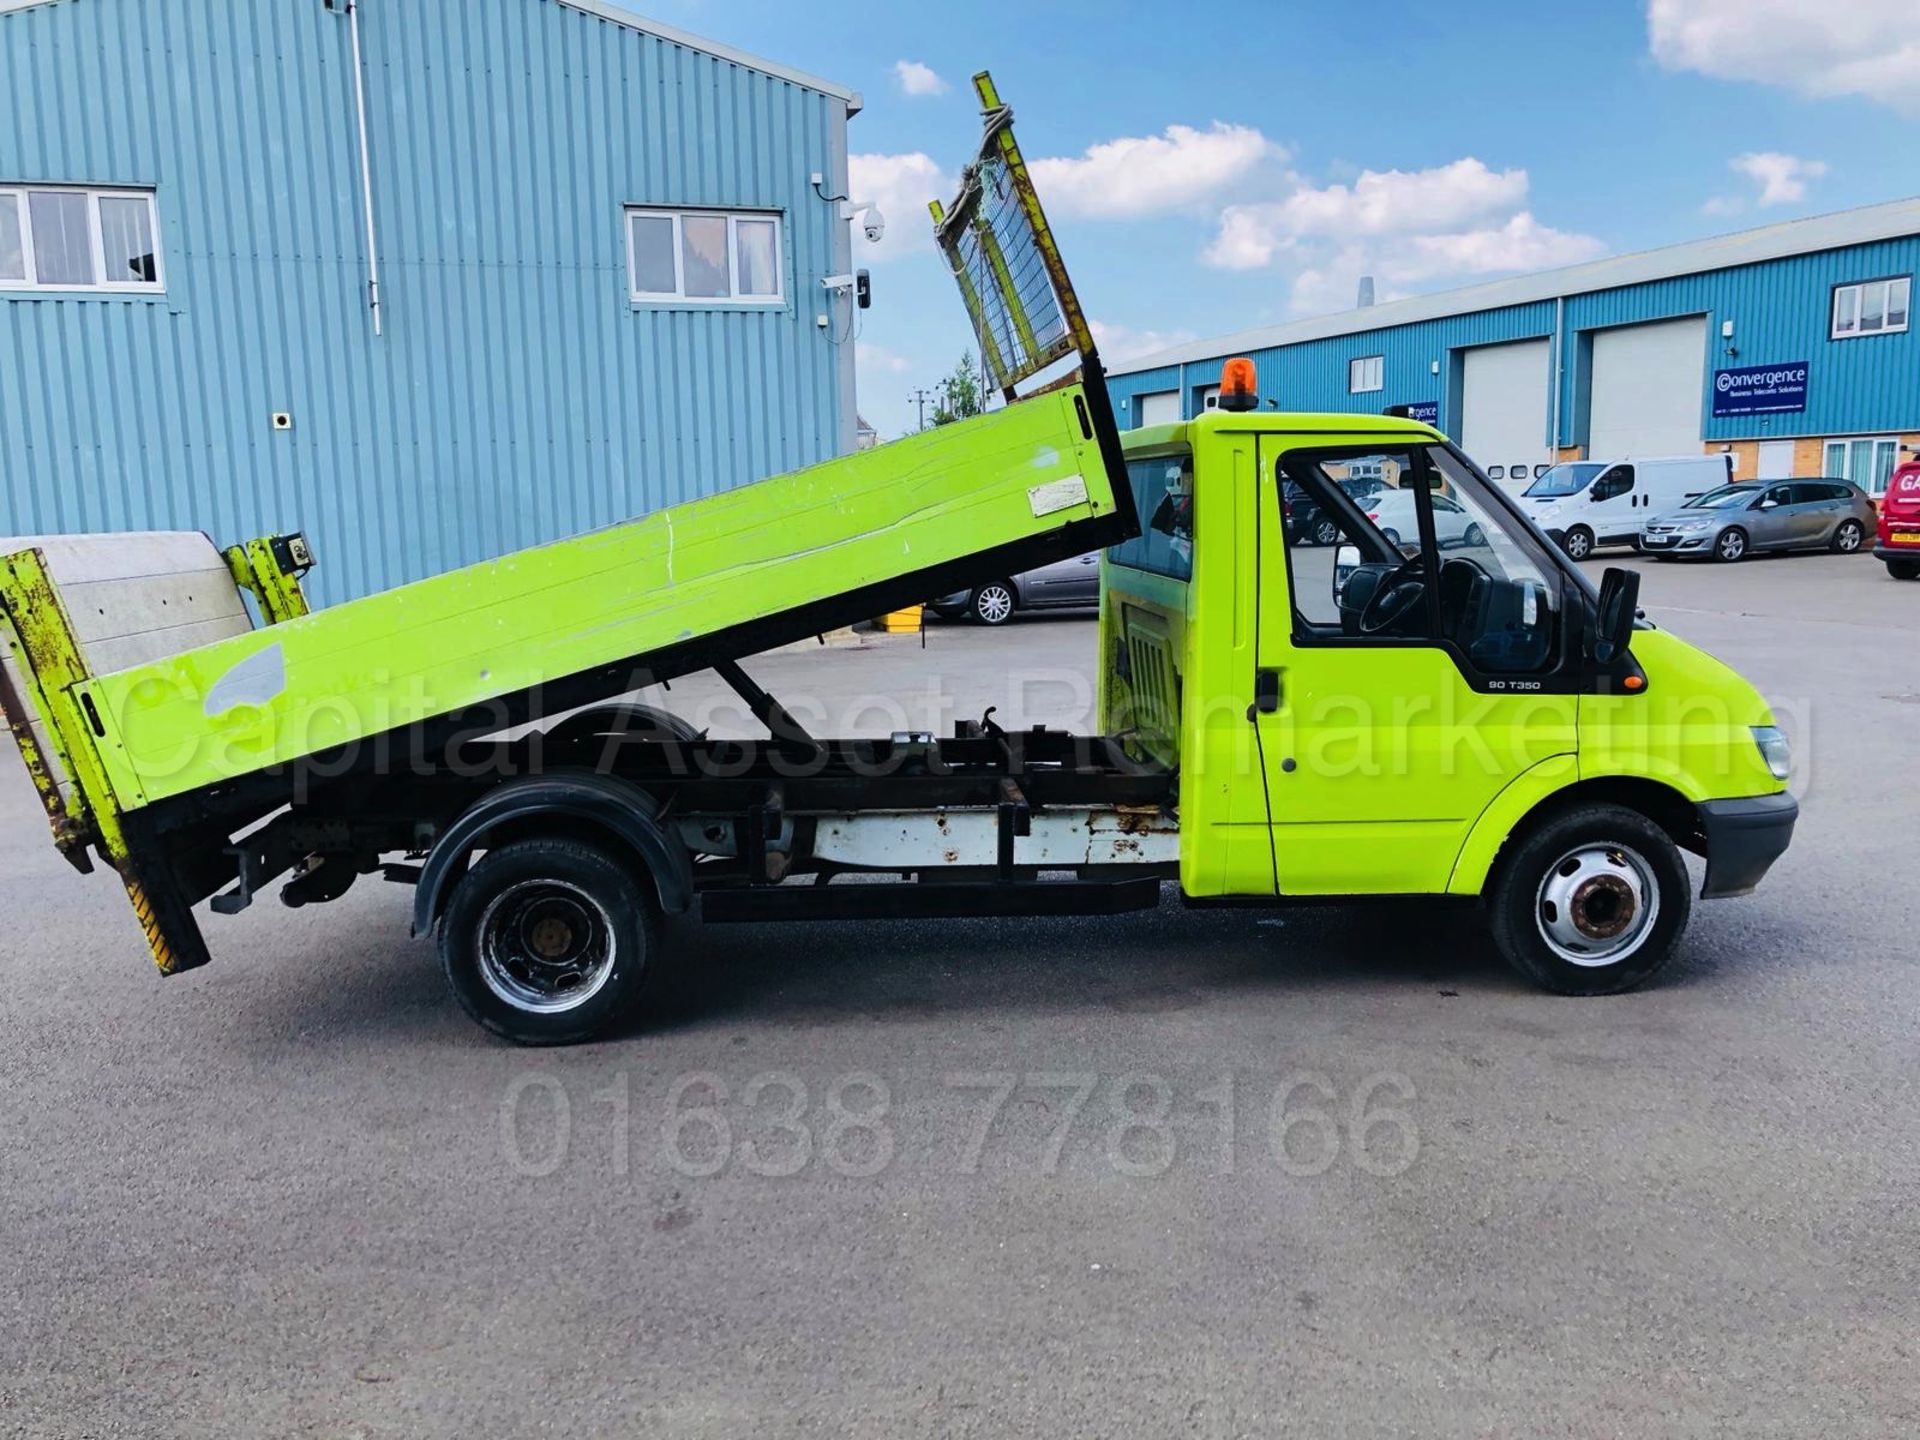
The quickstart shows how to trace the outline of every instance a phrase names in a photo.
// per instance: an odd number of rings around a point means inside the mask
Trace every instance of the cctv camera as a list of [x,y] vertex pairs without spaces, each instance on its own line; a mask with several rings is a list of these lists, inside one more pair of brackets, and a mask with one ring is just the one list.
[[866,238],[870,243],[879,243],[884,237],[886,225],[884,216],[877,207],[870,207],[864,212],[863,231]]

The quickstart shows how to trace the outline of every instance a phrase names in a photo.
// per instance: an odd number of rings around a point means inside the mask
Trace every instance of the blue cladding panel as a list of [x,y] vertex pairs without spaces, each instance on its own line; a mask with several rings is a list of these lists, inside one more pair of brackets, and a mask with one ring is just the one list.
[[[65,0],[0,18],[0,179],[157,185],[168,293],[162,298],[0,298],[0,534],[149,527],[203,529],[222,541],[304,526],[321,556],[313,588],[331,602],[829,457],[851,443],[853,399],[842,312],[832,333],[815,327],[819,278],[849,268],[846,228],[810,188],[812,171],[844,182],[844,102],[545,0],[363,0],[361,9],[385,336],[371,335],[348,21],[316,0]],[[638,308],[628,302],[623,204],[765,207],[785,213],[787,307],[770,311]],[[293,413],[291,434],[269,429],[276,410]]]
[[[1585,441],[1591,337],[1599,329],[1695,315],[1708,317],[1708,363],[1700,378],[1703,442],[1776,437],[1920,433],[1920,330],[1840,341],[1829,340],[1830,294],[1834,285],[1892,275],[1914,275],[1920,283],[1920,237],[1867,244],[1567,297],[1564,306],[1561,444]],[[1458,423],[1458,349],[1553,335],[1555,305],[1544,301],[1254,351],[1261,393],[1290,411],[1377,412],[1390,403],[1439,402],[1443,429]],[[1712,419],[1709,389],[1716,368],[1809,361],[1809,397],[1805,413]],[[1180,389],[1191,417],[1196,386],[1217,381],[1220,359],[1115,376],[1112,383],[1122,424],[1132,423],[1132,411],[1120,402],[1143,392]],[[1355,396],[1347,391],[1349,359],[1384,355],[1384,390]],[[1721,325],[1733,320],[1738,357],[1726,356]]]

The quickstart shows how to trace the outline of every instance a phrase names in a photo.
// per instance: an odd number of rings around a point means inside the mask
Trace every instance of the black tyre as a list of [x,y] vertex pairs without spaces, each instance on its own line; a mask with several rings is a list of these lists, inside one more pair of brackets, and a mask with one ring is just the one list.
[[1004,625],[1011,619],[1017,606],[1017,596],[1011,581],[1001,581],[988,584],[975,589],[969,602],[969,613],[979,623],[990,626]]
[[1745,531],[1738,527],[1729,527],[1720,534],[1714,544],[1713,551],[1714,558],[1719,561],[1729,563],[1737,562],[1745,558],[1749,552],[1749,539]]
[[1890,576],[1897,580],[1912,580],[1920,578],[1920,560],[1898,559],[1890,559],[1885,562]]
[[657,907],[644,877],[595,846],[565,839],[528,839],[491,851],[464,876],[451,898],[439,932],[442,968],[456,997],[472,1019],[497,1035],[524,1045],[561,1045],[590,1040],[627,1015],[643,983],[658,936]]
[[1835,553],[1852,554],[1861,550],[1865,535],[1864,528],[1857,519],[1846,519],[1839,524],[1831,541],[1831,548]]
[[1485,542],[1484,530],[1476,523],[1469,523],[1462,537],[1462,545],[1466,548],[1481,548]]
[[1586,559],[1592,554],[1595,543],[1595,537],[1592,531],[1583,525],[1576,525],[1567,532],[1563,541],[1563,547],[1568,556],[1577,561]]
[[1330,518],[1322,517],[1313,525],[1313,543],[1322,547],[1334,546],[1340,538],[1340,529]]
[[1565,995],[1587,996],[1619,993],[1643,983],[1667,962],[1691,914],[1691,886],[1680,852],[1665,831],[1637,811],[1608,803],[1568,807],[1533,827],[1501,863],[1485,894],[1496,947],[1515,969],[1542,988]]

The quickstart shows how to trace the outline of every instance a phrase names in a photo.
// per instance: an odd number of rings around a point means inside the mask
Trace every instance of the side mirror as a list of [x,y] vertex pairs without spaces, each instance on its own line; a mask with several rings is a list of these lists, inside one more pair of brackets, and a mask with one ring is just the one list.
[[1639,572],[1609,566],[1604,573],[1600,585],[1595,628],[1591,649],[1593,658],[1599,664],[1610,664],[1627,651],[1637,615],[1640,580]]
[[1763,511],[1778,508],[1779,502],[1769,497],[1760,500],[1755,508]]
[[1362,564],[1359,548],[1351,544],[1341,544],[1335,551],[1331,585],[1332,597],[1336,605],[1340,603],[1352,574]]

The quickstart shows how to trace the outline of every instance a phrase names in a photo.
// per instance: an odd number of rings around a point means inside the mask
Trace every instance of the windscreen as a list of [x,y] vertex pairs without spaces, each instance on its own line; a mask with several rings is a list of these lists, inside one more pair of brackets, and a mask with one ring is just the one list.
[[1569,462],[1552,466],[1522,493],[1529,498],[1562,498],[1583,492],[1606,467],[1603,463]]

